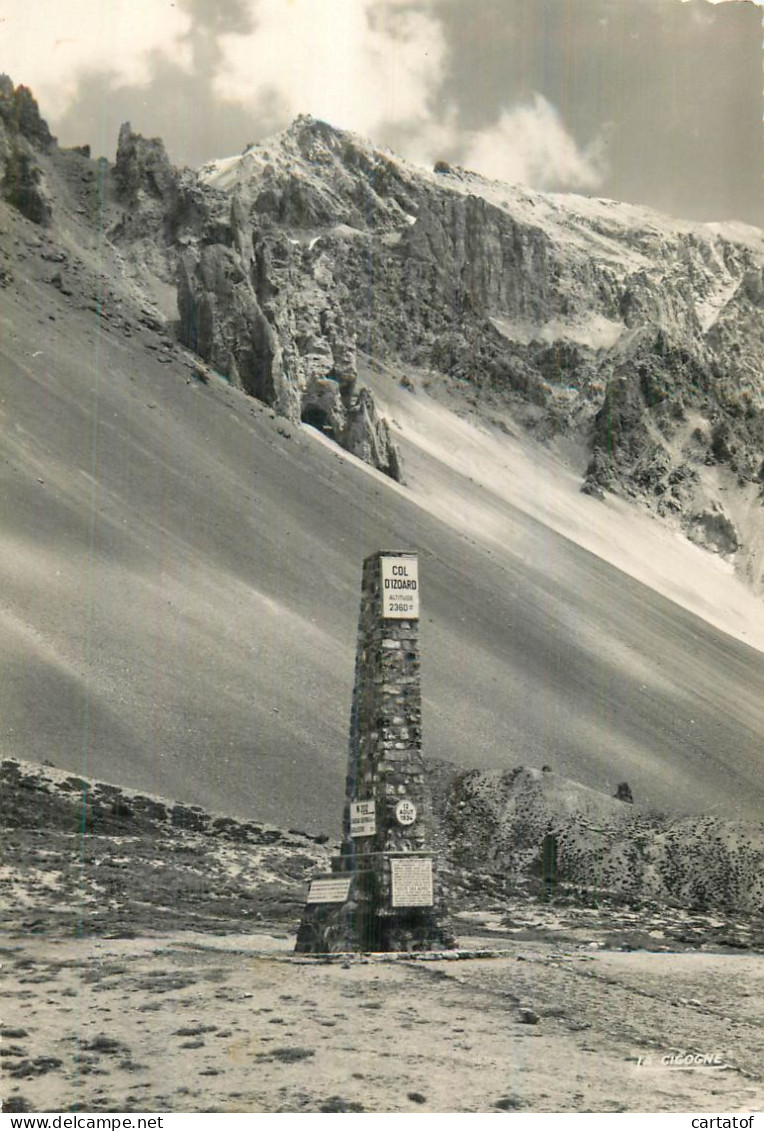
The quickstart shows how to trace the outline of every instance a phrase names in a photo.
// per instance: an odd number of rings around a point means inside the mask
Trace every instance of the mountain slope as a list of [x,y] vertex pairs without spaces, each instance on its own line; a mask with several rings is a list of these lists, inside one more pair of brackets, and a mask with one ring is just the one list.
[[[548,894],[585,891],[595,898],[603,892],[641,900],[699,908],[741,909],[760,914],[764,897],[761,874],[763,826],[727,821],[713,815],[679,817],[656,814],[579,785],[550,771],[517,767],[505,772],[470,771],[454,774],[438,792],[438,814],[446,859],[466,877],[488,873],[500,891],[507,877],[535,877],[538,891],[545,883]],[[554,839],[554,852],[542,866],[542,843]]]
[[[499,404],[490,411],[512,435],[449,414],[425,386],[430,376],[392,357],[356,363],[380,404],[390,403],[390,425],[403,452],[406,488],[341,450],[313,428],[290,423],[219,376],[173,339],[174,290],[165,278],[166,248],[142,260],[125,235],[124,191],[110,169],[56,149],[34,151],[52,211],[46,227],[0,204],[5,285],[0,292],[0,369],[3,431],[2,652],[5,676],[0,685],[0,743],[3,754],[37,760],[219,810],[331,832],[340,820],[361,560],[382,545],[417,550],[422,562],[424,733],[427,753],[466,766],[553,765],[557,771],[609,792],[627,778],[640,802],[753,817],[761,811],[762,655],[742,641],[763,639],[761,608],[710,555],[634,524],[626,505],[583,497],[571,472],[528,443]],[[632,542],[642,543],[641,582],[608,562],[628,563]],[[738,639],[661,595],[664,590],[738,634]],[[508,471],[495,465],[499,437]]]

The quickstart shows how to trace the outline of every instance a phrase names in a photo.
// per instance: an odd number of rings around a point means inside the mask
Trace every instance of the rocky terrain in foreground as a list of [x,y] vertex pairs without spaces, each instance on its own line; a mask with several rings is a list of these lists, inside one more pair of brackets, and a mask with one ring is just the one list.
[[760,230],[739,224],[689,224],[614,201],[542,193],[500,184],[442,163],[427,172],[309,116],[298,118],[286,132],[195,172],[172,168],[160,139],[146,139],[123,126],[114,165],[90,162],[87,151],[59,152],[29,92],[5,79],[0,96],[2,196],[40,226],[49,224],[56,208],[54,182],[63,161],[94,190],[80,211],[116,247],[167,330],[233,383],[293,420],[313,423],[350,451],[398,480],[402,474],[399,455],[371,394],[359,381],[357,358],[382,357],[446,376],[466,410],[490,416],[498,404],[540,439],[568,453],[591,494],[613,491],[640,501],[701,546],[734,562],[739,574],[760,591],[763,573],[761,495],[764,478],[763,276],[764,239]]
[[479,921],[462,920],[459,925],[468,948],[459,960],[372,957],[327,963],[292,957],[290,935],[266,928],[226,937],[172,930],[158,936],[112,939],[73,937],[56,941],[15,934],[3,938],[3,1094],[5,1111],[86,1112],[580,1112],[639,1111],[756,1112],[762,1101],[761,962],[754,955],[616,953],[583,944],[484,935]]
[[[761,1101],[761,917],[618,899],[603,890],[542,892],[508,874],[473,872],[448,860],[443,872],[458,949],[442,955],[294,956],[295,929],[311,872],[325,867],[333,846],[323,837],[236,820],[28,763],[2,763],[3,845],[3,1019],[0,1025],[3,1111],[145,1112],[150,1111],[350,1112],[443,1111],[755,1111]],[[470,775],[451,798],[457,806],[480,790]],[[476,860],[486,861],[485,846],[475,845]]]

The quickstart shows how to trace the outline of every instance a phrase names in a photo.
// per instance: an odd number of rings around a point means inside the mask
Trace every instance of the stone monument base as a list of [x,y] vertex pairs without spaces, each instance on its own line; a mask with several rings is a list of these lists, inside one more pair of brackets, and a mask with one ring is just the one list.
[[[392,907],[384,879],[380,882],[380,866],[350,870],[351,861],[346,855],[332,860],[332,873],[321,873],[313,878],[297,936],[295,952],[319,954],[351,952],[372,953],[445,950],[456,948],[456,941],[442,924],[443,909],[435,904],[430,906]],[[386,854],[381,876],[390,875],[392,860],[401,858],[399,854]]]

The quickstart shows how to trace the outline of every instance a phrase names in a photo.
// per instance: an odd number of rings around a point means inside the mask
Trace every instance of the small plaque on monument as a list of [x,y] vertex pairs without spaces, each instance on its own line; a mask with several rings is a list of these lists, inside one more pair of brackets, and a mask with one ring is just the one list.
[[351,877],[339,878],[316,879],[311,882],[307,898],[307,904],[322,903],[346,903],[349,897]]
[[375,835],[376,829],[375,802],[371,801],[350,802],[350,834],[352,838]]
[[432,861],[431,857],[393,857],[391,861],[392,891],[392,907],[431,907],[433,903],[433,884]]
[[408,799],[404,798],[397,803],[395,810],[396,819],[400,825],[407,826],[411,825],[415,822],[417,815],[417,810],[415,805]]
[[412,555],[405,557],[382,556],[380,560],[382,597],[382,619],[419,619],[418,563],[416,557]]

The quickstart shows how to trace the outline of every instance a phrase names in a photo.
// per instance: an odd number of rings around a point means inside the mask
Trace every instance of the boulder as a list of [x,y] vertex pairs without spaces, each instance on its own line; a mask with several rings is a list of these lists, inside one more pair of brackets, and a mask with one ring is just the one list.
[[723,556],[733,556],[740,547],[740,539],[733,523],[718,504],[713,504],[710,508],[691,514],[686,522],[685,527],[688,538],[694,543]]

